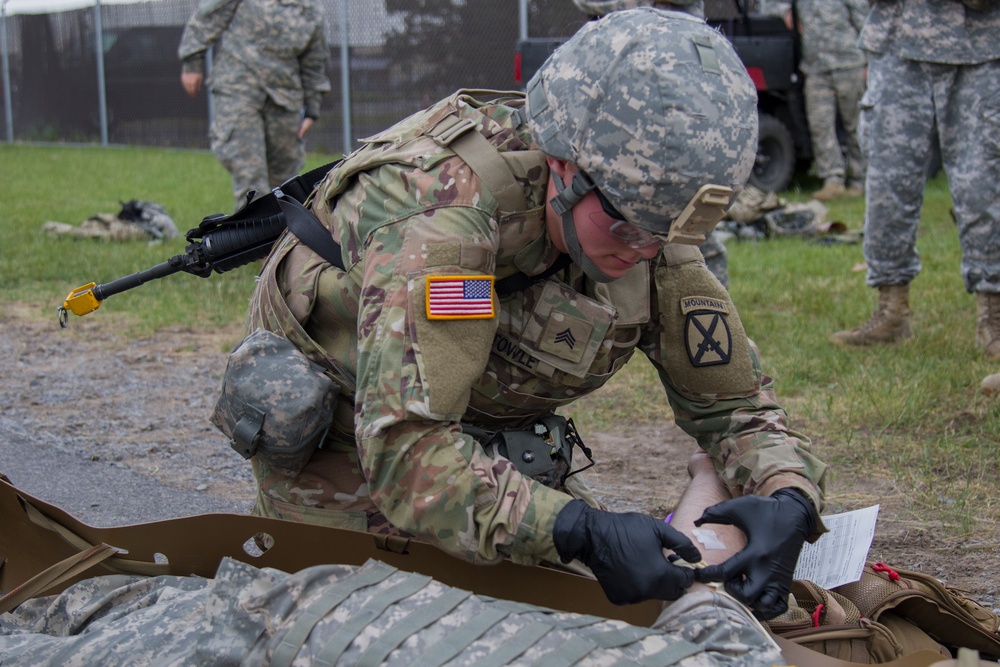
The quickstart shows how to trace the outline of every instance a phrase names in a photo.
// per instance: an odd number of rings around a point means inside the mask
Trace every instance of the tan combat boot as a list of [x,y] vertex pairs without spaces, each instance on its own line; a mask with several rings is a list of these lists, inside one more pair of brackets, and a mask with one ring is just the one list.
[[1000,293],[989,293],[979,292],[977,296],[977,341],[984,351],[987,357],[992,360],[1000,359]]
[[822,188],[812,194],[812,198],[821,201],[828,201],[836,199],[845,195],[846,191],[845,187],[842,182],[832,181],[827,181]]
[[879,305],[870,319],[855,329],[837,332],[830,336],[830,341],[838,345],[855,346],[890,343],[912,337],[908,300],[909,286],[905,285],[879,286]]

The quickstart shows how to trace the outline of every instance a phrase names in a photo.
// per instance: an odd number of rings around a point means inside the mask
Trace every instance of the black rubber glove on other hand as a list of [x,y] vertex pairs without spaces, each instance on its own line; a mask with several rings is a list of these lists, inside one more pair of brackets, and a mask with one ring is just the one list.
[[816,511],[806,496],[797,490],[786,488],[777,491],[769,497],[743,496],[724,501],[706,509],[701,517],[694,522],[697,527],[707,523],[733,525],[741,529],[747,540],[746,547],[719,565],[708,566],[696,572],[699,582],[721,581],[732,596],[754,609],[759,618],[767,620],[785,613],[794,570],[806,538],[815,533],[818,525]]
[[591,569],[609,600],[615,604],[629,604],[648,599],[675,600],[695,581],[693,569],[674,565],[663,555],[662,548],[671,549],[689,563],[698,563],[702,556],[688,537],[658,519],[638,513],[614,513],[593,509],[581,500],[572,500],[557,516],[553,532],[554,543],[562,561],[567,563],[576,557]]

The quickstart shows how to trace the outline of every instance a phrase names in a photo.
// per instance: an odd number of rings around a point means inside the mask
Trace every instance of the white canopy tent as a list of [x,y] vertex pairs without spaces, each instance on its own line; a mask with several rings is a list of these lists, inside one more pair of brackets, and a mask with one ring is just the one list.
[[[95,6],[95,0],[0,0],[4,11],[7,15],[24,14],[38,14],[72,10],[86,8]],[[122,4],[135,4],[150,1],[148,0],[100,0],[101,5]]]

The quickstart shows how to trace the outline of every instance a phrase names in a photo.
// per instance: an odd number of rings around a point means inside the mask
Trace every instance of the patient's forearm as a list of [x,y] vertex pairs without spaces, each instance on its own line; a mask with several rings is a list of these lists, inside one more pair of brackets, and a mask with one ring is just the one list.
[[745,539],[741,530],[732,526],[717,524],[706,525],[701,528],[694,527],[694,521],[700,517],[706,508],[731,497],[729,491],[721,481],[710,458],[703,452],[698,452],[689,460],[688,471],[692,478],[670,519],[670,525],[689,536],[701,552],[704,562],[708,564],[718,564],[741,549],[745,544]]

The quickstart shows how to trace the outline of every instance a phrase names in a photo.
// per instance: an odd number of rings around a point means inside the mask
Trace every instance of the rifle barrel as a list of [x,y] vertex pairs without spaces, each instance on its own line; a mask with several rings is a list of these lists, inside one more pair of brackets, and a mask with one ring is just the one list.
[[139,286],[147,282],[167,276],[182,270],[183,266],[182,262],[178,260],[184,256],[177,256],[167,261],[145,270],[125,276],[104,284],[98,285],[93,288],[93,294],[100,301],[119,293]]

